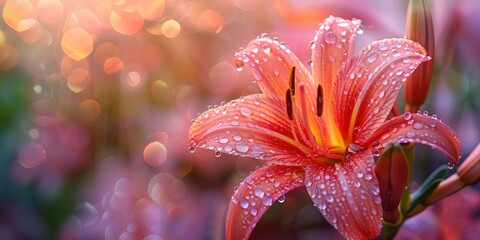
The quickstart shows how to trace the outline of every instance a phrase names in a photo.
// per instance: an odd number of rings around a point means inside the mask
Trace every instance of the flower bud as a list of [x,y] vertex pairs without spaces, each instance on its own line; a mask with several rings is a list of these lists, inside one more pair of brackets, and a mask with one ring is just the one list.
[[406,35],[408,39],[415,41],[422,45],[426,49],[428,54],[432,57],[432,60],[421,63],[418,67],[406,81],[405,84],[406,111],[411,112],[417,112],[426,99],[433,68],[434,44],[434,40],[433,23],[428,0],[410,0],[409,3],[407,15],[406,30]]
[[384,150],[382,154],[379,158],[376,165],[375,170],[379,182],[380,194],[382,200],[382,204],[384,221],[391,223],[396,223],[399,219],[399,212],[398,207],[409,178],[409,169],[407,159],[403,149],[399,144],[389,144]]

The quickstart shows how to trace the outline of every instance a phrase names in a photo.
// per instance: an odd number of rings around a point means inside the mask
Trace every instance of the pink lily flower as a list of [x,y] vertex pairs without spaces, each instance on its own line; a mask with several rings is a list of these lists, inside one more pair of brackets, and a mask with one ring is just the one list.
[[331,16],[321,24],[312,44],[312,74],[284,44],[263,34],[235,55],[237,68],[248,67],[263,93],[246,96],[202,113],[190,128],[190,148],[200,147],[224,153],[265,160],[266,164],[246,177],[232,196],[226,218],[226,239],[247,239],[264,212],[278,199],[293,189],[305,186],[315,205],[330,223],[347,239],[366,239],[378,236],[382,225],[382,208],[379,193],[379,184],[374,171],[374,159],[389,142],[402,143],[412,142],[426,144],[443,152],[450,158],[451,163],[457,163],[460,153],[460,142],[454,131],[435,117],[409,113],[386,120],[403,83],[421,62],[429,60],[423,47],[416,43],[405,39],[389,39],[373,42],[357,54],[353,53],[356,35],[362,32],[359,19],[346,20]]

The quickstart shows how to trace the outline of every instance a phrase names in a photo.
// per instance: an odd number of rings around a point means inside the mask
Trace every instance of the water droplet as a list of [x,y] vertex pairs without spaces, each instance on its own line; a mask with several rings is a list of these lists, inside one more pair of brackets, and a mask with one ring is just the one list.
[[378,58],[378,54],[375,52],[373,52],[367,59],[368,62],[371,63],[377,59]]
[[327,208],[327,204],[323,201],[320,201],[318,205],[318,208],[321,210],[325,210]]
[[361,183],[359,181],[355,181],[354,186],[357,188],[361,186]]
[[415,122],[417,123],[414,123],[413,128],[419,130],[423,128],[425,126],[421,123],[419,122]]
[[250,213],[252,216],[256,216],[257,214],[257,209],[256,208],[252,208],[250,209]]
[[222,153],[223,152],[218,151],[215,151],[215,157],[220,157]]
[[335,62],[336,58],[336,57],[332,55],[331,54],[328,58],[330,62]]
[[365,175],[365,179],[367,180],[371,180],[373,178],[372,174],[368,173],[366,174]]
[[241,153],[247,153],[249,149],[249,146],[246,144],[242,142],[238,142],[240,143],[237,143],[235,147],[236,151],[237,151]]
[[381,98],[383,98],[385,96],[385,92],[386,91],[382,90],[378,93],[378,97]]
[[412,115],[410,112],[406,112],[405,114],[404,112],[404,120],[408,120],[407,121],[411,119]]
[[[360,147],[361,146],[351,143],[353,144],[351,144],[347,147],[347,151],[350,153],[355,153],[359,151]],[[329,177],[331,176],[327,175],[326,178],[327,176]]]
[[416,132],[410,131],[408,132],[407,132],[406,136],[409,138],[414,138],[416,134],[414,133]]
[[374,197],[373,201],[374,199],[374,203],[379,204],[381,204],[381,198],[377,196],[375,197]]
[[245,209],[249,207],[249,204],[247,200],[246,199],[242,199],[240,203],[240,206],[244,209]]
[[264,197],[264,191],[261,189],[257,187],[254,191],[255,196],[256,196],[260,198]]
[[269,54],[270,53],[270,49],[268,45],[266,44],[265,43],[262,47],[262,51],[266,54]]
[[315,42],[314,41],[310,41],[309,46],[311,47],[309,48],[313,50],[315,47]]
[[377,106],[371,111],[375,114],[377,114],[379,112],[380,108]]
[[223,137],[219,139],[219,142],[223,144],[229,143],[228,142],[229,140],[227,139],[229,138]]
[[233,140],[237,141],[237,142],[242,140],[242,137],[239,135],[237,134],[233,136]]
[[403,71],[402,70],[398,70],[396,73],[397,76],[399,76],[403,74]]
[[356,174],[357,178],[363,178],[364,174],[361,172],[357,172]]
[[385,43],[383,43],[379,45],[378,48],[379,50],[384,51],[388,49],[388,45]]
[[312,183],[310,180],[306,180],[305,182],[305,186],[308,187],[309,187],[313,184]]
[[267,206],[271,206],[273,204],[273,200],[270,196],[266,196],[262,201],[263,205]]
[[252,185],[254,181],[253,180],[250,176],[248,176],[245,178],[245,182],[251,185],[251,183]]
[[272,177],[273,175],[273,171],[271,170],[267,170],[266,173],[267,178],[268,177]]
[[278,200],[279,203],[284,203],[286,198],[285,197],[284,195],[283,195],[279,197]]
[[190,153],[194,153],[196,150],[197,149],[193,146],[190,146],[188,149]]
[[327,32],[324,37],[324,41],[327,43],[331,44],[335,44],[337,40],[337,36],[332,32]]
[[248,116],[252,114],[252,110],[251,109],[246,107],[242,107],[240,110],[241,114],[245,116]]
[[326,198],[327,202],[332,203],[334,200],[333,196],[331,195],[327,195]]
[[356,32],[358,35],[362,35],[364,33],[363,26],[361,25],[359,25],[356,31]]
[[372,151],[372,155],[375,157],[377,157],[381,155],[381,152],[377,149],[375,149]]
[[448,166],[449,169],[453,169],[455,165],[455,163],[451,161],[449,161]]

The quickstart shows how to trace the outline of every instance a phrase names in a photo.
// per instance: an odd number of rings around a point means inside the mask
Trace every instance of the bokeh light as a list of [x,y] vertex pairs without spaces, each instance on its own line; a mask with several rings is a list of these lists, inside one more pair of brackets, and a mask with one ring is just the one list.
[[88,99],[80,103],[79,108],[81,115],[84,119],[88,121],[92,121],[94,120],[100,115],[101,111],[101,107],[99,103],[93,99]]
[[3,71],[7,71],[11,69],[16,66],[19,62],[20,58],[18,51],[13,47],[7,44],[1,44],[0,42],[0,70]]
[[20,165],[26,168],[32,168],[37,166],[43,162],[46,158],[46,152],[43,146],[33,142],[31,142],[24,145],[20,148],[19,153],[18,161]]
[[59,0],[40,0],[37,5],[37,9],[38,19],[42,22],[49,24],[53,24],[61,20],[61,19],[64,14],[64,7],[63,3]]
[[156,20],[161,17],[164,11],[165,7],[165,1],[163,0],[138,0],[137,7],[138,12],[140,16],[141,16],[146,20],[152,21]]
[[144,19],[136,12],[130,12],[118,10],[115,10],[111,12],[110,18],[110,22],[113,28],[118,32],[122,34],[129,35],[131,35],[137,32],[142,28],[144,23]]
[[162,33],[168,38],[172,38],[177,37],[181,30],[181,25],[176,21],[172,19],[164,22],[161,28]]
[[28,0],[6,0],[5,5],[3,11],[3,17],[6,23],[12,28],[19,32],[23,32],[33,26],[36,22],[37,16],[35,6]]
[[148,144],[145,148],[143,152],[143,155],[146,163],[153,167],[158,167],[162,165],[166,160],[167,156],[167,150],[164,145],[160,142],[156,141],[153,142]]
[[93,40],[91,36],[88,32],[81,28],[77,27],[66,31],[63,36],[61,45],[64,53],[70,57],[75,60],[81,60],[85,58],[91,54],[93,50]]

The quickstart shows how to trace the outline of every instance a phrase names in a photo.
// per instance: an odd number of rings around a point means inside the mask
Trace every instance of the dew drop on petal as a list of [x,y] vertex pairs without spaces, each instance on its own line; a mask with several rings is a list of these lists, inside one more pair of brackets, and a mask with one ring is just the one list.
[[313,184],[312,183],[310,180],[306,180],[305,182],[305,186],[308,187],[309,187]]
[[240,203],[240,206],[244,209],[245,209],[249,207],[249,204],[247,200],[246,199],[242,199]]
[[406,136],[409,138],[411,138],[415,137],[415,132],[411,131],[407,132]]
[[385,96],[385,92],[386,91],[382,90],[378,93],[378,97],[381,98],[383,98]]
[[245,183],[246,182],[251,185],[252,183],[253,185],[253,179],[249,176],[248,175],[245,179]]
[[218,151],[215,151],[215,157],[220,157],[222,153],[223,152]]
[[325,210],[327,208],[327,204],[323,201],[320,201],[318,205],[318,208],[321,210]]
[[388,48],[387,44],[383,43],[384,44],[380,44],[378,47],[379,50],[384,51],[388,49]]
[[378,58],[378,54],[375,52],[373,52],[367,59],[368,62],[371,63],[377,59]]
[[250,213],[252,216],[256,216],[257,214],[257,209],[256,208],[252,208],[250,209]]
[[368,173],[366,174],[365,175],[365,179],[367,180],[371,180],[373,178],[372,174]]
[[425,126],[421,123],[419,122],[415,122],[417,123],[414,123],[413,128],[419,130],[423,128]]
[[264,197],[264,191],[261,189],[260,188],[256,188],[254,191],[255,196],[256,196],[260,198]]
[[190,146],[188,149],[190,153],[194,153],[196,150],[197,149],[193,146]]
[[451,169],[453,169],[455,165],[455,162],[454,164],[451,160],[448,164],[448,168]]
[[263,205],[267,206],[271,206],[273,204],[273,200],[270,196],[266,196],[262,201]]
[[410,112],[406,112],[404,115],[404,120],[408,120],[407,121],[411,119],[412,115]]
[[245,116],[248,116],[252,114],[252,110],[251,109],[246,107],[242,107],[240,110],[241,114]]
[[334,200],[333,196],[331,195],[327,195],[326,198],[327,202],[332,203]]
[[327,32],[324,37],[324,41],[327,43],[331,44],[335,44],[337,40],[337,36],[332,32]]
[[283,195],[279,197],[278,200],[279,203],[284,203],[286,198],[285,197],[284,195]]
[[243,138],[241,136],[237,134],[238,135],[234,135],[233,138],[233,140],[238,141],[239,141]]
[[241,153],[245,153],[249,151],[249,146],[246,144],[242,142],[238,142],[240,143],[237,143],[235,147],[236,151],[237,151]]

